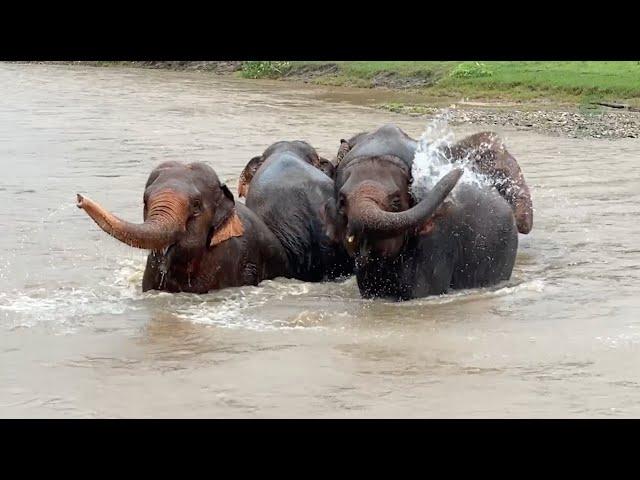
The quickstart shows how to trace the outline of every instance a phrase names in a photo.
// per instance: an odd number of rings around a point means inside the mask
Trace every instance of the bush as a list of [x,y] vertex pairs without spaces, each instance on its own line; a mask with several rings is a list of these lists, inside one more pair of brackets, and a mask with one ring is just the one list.
[[493,76],[493,72],[484,64],[479,62],[466,62],[458,64],[451,72],[449,76],[456,78],[473,78]]
[[290,62],[282,61],[248,61],[243,64],[242,69],[242,76],[246,78],[250,78],[254,79],[259,78],[275,78],[280,76],[290,68]]

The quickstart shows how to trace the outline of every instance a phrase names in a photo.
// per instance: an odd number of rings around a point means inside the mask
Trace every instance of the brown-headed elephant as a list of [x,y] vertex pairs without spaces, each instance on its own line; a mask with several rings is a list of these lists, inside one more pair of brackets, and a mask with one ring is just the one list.
[[137,224],[121,220],[90,199],[77,194],[77,206],[82,209],[107,233],[130,246],[150,250],[143,279],[143,291],[155,289],[176,292],[205,293],[212,290],[245,285],[256,285],[263,280],[284,275],[288,271],[287,258],[279,241],[262,221],[250,209],[235,201],[233,195],[226,186],[220,182],[214,170],[203,162],[186,164],[173,161],[162,163],[152,171],[145,185],[143,223]]

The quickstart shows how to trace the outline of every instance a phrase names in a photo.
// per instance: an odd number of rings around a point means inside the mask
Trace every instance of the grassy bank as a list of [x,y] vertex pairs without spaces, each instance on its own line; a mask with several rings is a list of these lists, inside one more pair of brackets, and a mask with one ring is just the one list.
[[390,62],[341,61],[331,62],[275,62],[245,62],[239,74],[247,78],[301,79],[316,84],[363,87],[368,88],[382,87],[417,91],[429,96],[451,97],[456,99],[528,101],[545,99],[580,104],[588,104],[594,101],[609,101],[640,105],[640,61],[625,62],[615,61],[598,62],[594,61],[578,62],[545,61],[459,62],[450,61]]
[[131,66],[177,70],[203,71],[239,75],[246,78],[263,78],[305,81],[313,84],[370,88],[384,88],[416,94],[421,100],[410,103],[391,103],[380,106],[393,111],[413,113],[420,113],[436,100],[458,102],[462,99],[489,102],[518,102],[535,105],[545,101],[554,104],[578,105],[583,109],[592,109],[594,102],[602,101],[629,105],[636,109],[640,107],[640,61],[489,61],[485,62],[433,61],[200,61],[172,61],[94,62],[48,62],[53,63],[69,63],[98,66]]

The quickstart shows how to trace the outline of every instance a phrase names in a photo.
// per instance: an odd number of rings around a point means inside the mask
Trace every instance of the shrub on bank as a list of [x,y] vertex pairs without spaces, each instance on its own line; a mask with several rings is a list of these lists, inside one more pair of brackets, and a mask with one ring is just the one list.
[[255,79],[260,78],[277,78],[283,75],[291,67],[291,63],[286,61],[248,61],[243,64],[241,73],[242,77]]
[[477,62],[464,62],[459,64],[451,71],[450,76],[456,78],[471,78],[488,77],[493,75],[493,71],[488,68],[485,63]]

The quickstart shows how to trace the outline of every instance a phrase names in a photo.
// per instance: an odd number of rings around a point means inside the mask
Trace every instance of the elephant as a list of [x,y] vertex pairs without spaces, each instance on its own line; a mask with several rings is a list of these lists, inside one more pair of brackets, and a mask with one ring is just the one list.
[[[532,219],[530,198],[527,194],[513,195],[496,184],[525,182],[515,160],[503,147],[492,157],[498,145],[497,139],[481,152],[480,158],[472,158],[472,167],[489,174],[494,172],[496,183],[483,186],[459,182],[463,172],[460,168],[452,168],[419,203],[410,194],[411,168],[418,143],[395,125],[386,125],[373,132],[359,134],[348,141],[342,140],[337,156],[334,195],[326,204],[324,212],[328,235],[335,241],[341,241],[347,251],[355,260],[355,272],[360,293],[364,298],[383,297],[404,300],[445,293],[451,289],[470,288],[488,286],[509,279],[514,265],[518,242],[517,211],[523,216],[523,229],[529,231]],[[467,158],[475,143],[489,139],[489,134],[478,134],[450,147],[454,160]],[[516,178],[499,176],[520,173]],[[455,188],[454,195],[448,195]]]
[[320,158],[310,144],[300,141],[282,141],[269,146],[260,157],[253,157],[245,171],[251,164],[255,167],[256,158],[260,158],[260,164],[253,174],[246,199],[246,206],[253,210],[271,230],[280,241],[287,254],[291,277],[301,280],[315,282],[340,278],[353,273],[353,261],[339,242],[332,241],[325,232],[326,228],[322,214],[325,202],[333,196],[334,186],[333,180],[319,169]]
[[273,144],[265,150],[262,155],[253,157],[247,164],[241,173],[238,182],[238,196],[246,198],[249,191],[249,186],[253,178],[260,167],[269,157],[281,151],[295,152],[299,159],[315,167],[325,173],[328,177],[333,178],[335,171],[335,167],[332,162],[319,156],[315,150],[309,143],[302,141],[281,141]]
[[144,192],[143,224],[136,224],[121,220],[84,195],[77,194],[77,206],[82,209],[106,232],[127,245],[152,251],[148,255],[142,283],[142,291],[157,290],[176,292],[205,293],[213,290],[246,285],[256,285],[264,280],[284,276],[288,270],[287,257],[279,241],[259,217],[242,203],[236,201],[226,185],[222,184],[215,172],[209,165],[200,162],[185,164],[175,161],[160,163],[149,175]]
[[[493,132],[481,132],[468,136],[451,146],[445,146],[443,154],[453,161],[467,160],[471,169],[486,176],[511,206],[514,211],[519,233],[528,234],[533,226],[533,210],[530,192],[516,159],[509,153],[497,134]],[[375,151],[377,155],[388,154],[396,156],[411,169],[418,143],[394,125],[386,125],[377,130],[376,136],[364,131],[347,140],[341,139],[336,162],[338,166],[348,152],[350,157],[367,155]],[[358,148],[352,151],[357,144]]]
[[530,191],[525,181],[524,176],[515,158],[509,153],[497,134],[493,132],[481,132],[465,138],[450,147],[446,147],[445,155],[455,160],[467,159],[474,170],[489,177],[498,191],[512,207],[516,220],[518,231],[523,234],[528,234],[533,226],[533,211]]

